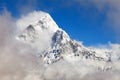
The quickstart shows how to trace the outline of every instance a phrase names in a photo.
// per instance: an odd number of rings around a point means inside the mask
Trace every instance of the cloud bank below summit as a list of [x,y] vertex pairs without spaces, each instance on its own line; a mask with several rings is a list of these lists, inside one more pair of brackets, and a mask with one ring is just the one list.
[[[69,63],[71,62],[64,61],[64,60],[59,62],[52,65],[47,66],[43,64],[42,60],[41,60],[37,57],[35,53],[37,53],[36,49],[33,48],[26,44],[20,42],[15,39],[16,35],[16,34],[20,33],[19,27],[17,27],[16,22],[16,21],[10,14],[10,12],[6,11],[1,14],[0,17],[0,80],[81,80],[95,80],[99,79],[106,80],[119,80],[120,76],[119,78],[120,73],[119,71],[101,72],[97,72],[93,70],[90,70],[86,65],[80,64],[77,62]],[[110,44],[111,47],[114,52],[115,50],[115,53],[111,55],[119,55],[120,53],[120,49],[119,51],[120,45],[118,44]],[[42,48],[42,46],[47,45],[46,42],[43,41],[44,38],[43,37],[40,41],[42,42],[40,51],[41,50],[45,47]],[[99,50],[97,51],[105,50],[107,49],[104,46],[104,45],[99,48],[92,47],[92,48],[97,49]],[[34,12],[30,12],[31,16],[28,17],[30,17],[34,15]],[[119,66],[116,68],[119,68],[120,65],[118,64],[115,65]],[[26,19],[28,22],[29,24],[29,19]],[[21,19],[17,19],[17,21],[19,20]],[[48,41],[49,43],[49,39],[47,39]],[[40,13],[38,12],[37,12],[35,13]],[[48,33],[47,35],[49,36]],[[25,15],[24,17],[26,17]],[[24,20],[23,21],[24,23]],[[44,34],[43,35],[44,37]]]

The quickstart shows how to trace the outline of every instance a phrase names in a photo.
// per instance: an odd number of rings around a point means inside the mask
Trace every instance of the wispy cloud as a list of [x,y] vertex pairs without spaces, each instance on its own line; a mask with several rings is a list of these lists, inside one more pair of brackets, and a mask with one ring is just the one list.
[[120,5],[120,0],[72,0],[76,3],[77,1],[78,3],[76,4],[83,5],[86,7],[90,7],[88,6],[92,4],[93,6],[94,4],[94,6],[98,11],[103,12],[104,12],[105,8],[107,12],[106,18],[107,16],[107,21],[106,19],[105,24],[107,24],[107,26],[109,26],[113,29],[114,29],[116,35],[116,39],[119,43],[120,41],[120,36],[119,38],[120,32],[120,7],[119,9]]
[[[37,9],[38,5],[38,0],[19,0],[17,3],[16,7],[17,7],[19,13],[22,14],[26,14],[32,11]],[[40,4],[40,3],[39,2],[39,4]]]

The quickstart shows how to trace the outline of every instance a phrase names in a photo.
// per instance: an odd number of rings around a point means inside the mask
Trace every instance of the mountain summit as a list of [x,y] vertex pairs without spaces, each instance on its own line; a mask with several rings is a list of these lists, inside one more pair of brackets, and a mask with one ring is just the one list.
[[[21,27],[22,27],[21,32],[18,36],[17,39],[32,46],[37,48],[39,54],[37,54],[39,58],[41,58],[44,62],[46,64],[51,64],[56,63],[62,60],[65,60],[69,62],[73,61],[77,62],[82,63],[85,65],[87,65],[93,67],[98,70],[111,70],[113,68],[111,64],[112,64],[112,59],[111,55],[112,51],[107,49],[108,50],[101,50],[101,52],[99,52],[99,50],[91,48],[85,47],[82,43],[75,40],[70,39],[69,35],[63,30],[57,26],[57,25],[48,13],[43,12],[39,12],[39,13],[34,12],[34,14],[30,14],[26,17],[19,21],[18,22],[18,26]],[[45,47],[42,50],[40,49],[43,45]],[[26,21],[26,19],[28,20],[30,21]]]

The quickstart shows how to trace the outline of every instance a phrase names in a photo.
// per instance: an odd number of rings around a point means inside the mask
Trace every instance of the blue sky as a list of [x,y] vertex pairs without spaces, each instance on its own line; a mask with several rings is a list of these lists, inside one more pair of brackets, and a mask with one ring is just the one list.
[[97,0],[95,1],[94,0],[88,1],[90,0],[0,0],[0,11],[2,12],[5,7],[11,13],[13,17],[18,18],[23,14],[26,14],[32,11],[36,10],[40,10],[48,12],[51,15],[58,25],[68,33],[72,39],[77,39],[75,40],[83,41],[84,44],[88,46],[93,45],[104,44],[108,44],[108,42],[116,43],[120,43],[120,38],[119,36],[120,32],[119,22],[115,16],[114,18],[112,14],[109,18],[109,14],[113,13],[114,11],[114,9],[118,13],[114,13],[114,14],[118,14],[119,17],[119,14],[117,11],[118,10],[117,7],[115,7],[111,0],[110,4],[105,4],[109,2],[102,1],[104,2],[100,2]]

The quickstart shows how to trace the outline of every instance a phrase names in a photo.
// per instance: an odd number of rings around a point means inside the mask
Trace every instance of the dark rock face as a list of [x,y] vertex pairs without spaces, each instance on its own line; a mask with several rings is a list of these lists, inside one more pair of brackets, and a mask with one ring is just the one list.
[[79,44],[79,42],[68,39],[68,41],[64,41],[66,37],[64,37],[65,33],[63,31],[57,30],[54,34],[52,38],[52,43],[50,48],[43,52],[42,56],[46,57],[45,58],[45,62],[48,64],[50,64],[58,61],[64,58],[64,55],[69,54],[69,55],[73,55],[75,57],[80,57],[80,58],[82,57],[86,59],[101,61],[105,61],[103,60],[105,59],[99,56],[96,56],[96,52],[94,51],[92,51],[88,49],[84,48],[85,47],[81,44]]

